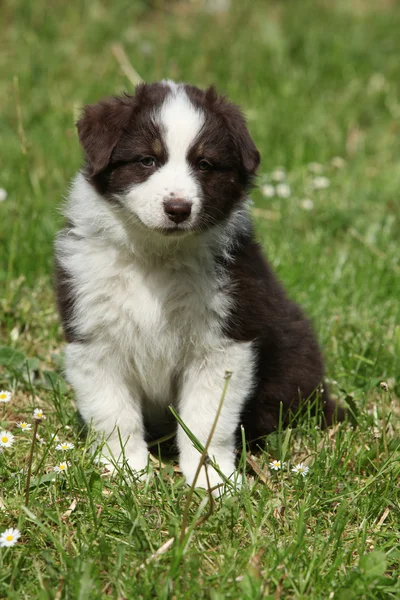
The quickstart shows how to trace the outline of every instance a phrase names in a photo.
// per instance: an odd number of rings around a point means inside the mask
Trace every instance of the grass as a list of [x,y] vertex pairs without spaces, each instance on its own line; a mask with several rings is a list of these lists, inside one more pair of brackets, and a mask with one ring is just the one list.
[[[400,235],[400,103],[400,8],[395,2],[298,0],[235,2],[228,13],[211,14],[201,10],[201,2],[154,1],[32,2],[5,0],[3,7],[0,100],[3,110],[0,185],[9,195],[0,205],[0,388],[13,390],[13,401],[0,406],[0,425],[15,434],[15,444],[0,454],[0,533],[9,527],[20,527],[22,537],[14,547],[0,550],[0,598],[71,599],[122,598],[371,599],[400,598],[399,568],[400,386],[400,266],[398,246]],[[212,513],[195,528],[195,522],[209,514],[209,500],[203,492],[194,493],[188,515],[189,532],[180,540],[188,491],[173,463],[161,462],[155,447],[150,481],[140,484],[126,471],[107,476],[88,451],[90,441],[79,441],[73,396],[62,378],[62,338],[51,291],[52,238],[62,222],[57,207],[82,159],[73,123],[81,105],[133,87],[112,52],[112,44],[121,43],[133,67],[146,81],[169,77],[205,86],[212,83],[246,108],[250,129],[263,157],[259,184],[269,183],[275,166],[284,165],[291,190],[290,198],[267,198],[257,189],[253,195],[258,234],[280,278],[313,319],[325,353],[332,394],[351,407],[352,420],[333,431],[321,431],[314,420],[305,418],[297,428],[269,436],[260,454],[241,463],[245,470],[242,492],[214,503]],[[32,434],[18,430],[15,423],[23,419],[32,424],[32,411],[39,405],[48,417],[38,427],[45,444],[34,445],[28,508],[24,504]],[[309,162],[318,162],[331,185],[326,189],[314,190]],[[56,449],[55,435],[76,445],[66,455]],[[275,473],[267,466],[274,457],[286,461],[286,468]],[[291,467],[305,461],[310,469],[306,477],[292,473]],[[56,475],[52,468],[64,459],[72,462],[64,475]]]

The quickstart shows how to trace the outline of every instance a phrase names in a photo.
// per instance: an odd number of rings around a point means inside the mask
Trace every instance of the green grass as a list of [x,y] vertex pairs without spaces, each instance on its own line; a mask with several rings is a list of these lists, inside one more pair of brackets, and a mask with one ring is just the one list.
[[[20,527],[21,539],[14,547],[0,550],[0,598],[68,599],[127,598],[366,599],[399,598],[400,460],[400,257],[400,139],[400,7],[396,2],[298,0],[235,2],[227,14],[212,15],[201,11],[201,2],[153,1],[32,2],[5,0],[3,7],[0,101],[2,107],[0,187],[9,193],[0,206],[0,386],[14,391],[12,403],[0,406],[0,425],[15,434],[15,444],[0,454],[0,533],[9,527]],[[114,43],[121,43],[132,65],[146,81],[168,77],[205,86],[213,83],[246,109],[250,129],[263,157],[259,183],[267,183],[275,166],[284,165],[292,192],[290,198],[265,198],[258,189],[253,193],[258,234],[280,278],[313,319],[325,353],[332,394],[353,409],[353,419],[333,432],[321,432],[312,419],[305,419],[295,430],[269,436],[264,450],[247,464],[241,493],[215,502],[212,513],[179,543],[188,491],[181,477],[167,461],[160,467],[157,449],[149,483],[137,483],[129,472],[106,476],[78,437],[73,396],[62,378],[62,336],[54,306],[51,287],[52,239],[62,222],[57,208],[81,159],[74,124],[80,105],[133,88],[111,50]],[[38,427],[46,444],[35,445],[28,509],[23,508],[31,437],[14,426],[21,418],[31,422],[34,407],[44,407],[48,419]],[[55,476],[52,468],[63,458],[51,438],[55,434],[76,444],[67,457],[71,464],[65,475]],[[189,513],[189,527],[210,510],[206,494],[196,491]],[[325,190],[313,190],[308,162],[319,162],[331,185]],[[288,467],[282,472],[271,472],[267,463],[283,454]],[[296,476],[290,469],[303,460],[311,467],[307,477]],[[342,169],[331,165],[335,155],[345,159]],[[171,538],[171,545],[163,555],[154,555]],[[305,197],[313,201],[312,211],[302,208]],[[379,382],[387,381],[389,393],[381,389]]]

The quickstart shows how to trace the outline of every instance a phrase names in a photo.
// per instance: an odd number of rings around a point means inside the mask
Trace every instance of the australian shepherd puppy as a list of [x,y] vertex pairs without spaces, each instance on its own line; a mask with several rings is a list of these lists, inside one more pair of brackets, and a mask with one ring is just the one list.
[[[289,299],[262,255],[254,236],[247,200],[260,160],[240,109],[210,88],[204,91],[192,86],[165,81],[137,86],[135,94],[110,98],[86,107],[77,125],[86,163],[73,182],[65,210],[67,224],[57,237],[55,248],[58,305],[67,340],[66,375],[76,394],[78,409],[85,422],[92,425],[106,444],[103,451],[112,462],[124,459],[135,472],[146,468],[148,460],[147,437],[169,432],[172,418],[168,405],[173,405],[186,425],[203,445],[206,441],[215,418],[228,370],[232,375],[208,453],[228,478],[235,473],[235,446],[240,425],[244,426],[247,441],[254,440],[277,429],[281,413],[284,421],[320,392],[326,425],[343,416],[323,390],[323,362],[312,328],[299,307]],[[176,433],[181,469],[188,483],[192,482],[201,457],[180,425]],[[218,485],[222,479],[214,469],[209,469],[210,485]],[[204,470],[198,480],[198,486],[208,487]]]

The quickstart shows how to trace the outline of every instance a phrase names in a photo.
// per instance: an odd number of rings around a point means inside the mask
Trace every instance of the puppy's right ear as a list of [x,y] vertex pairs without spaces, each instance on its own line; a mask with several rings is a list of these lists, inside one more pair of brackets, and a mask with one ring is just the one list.
[[78,135],[87,160],[92,170],[92,175],[96,175],[106,168],[110,160],[112,152],[121,136],[124,128],[128,125],[133,109],[133,97],[127,96],[122,98],[116,97],[106,99],[96,104],[86,106],[83,110],[82,116],[77,123]]

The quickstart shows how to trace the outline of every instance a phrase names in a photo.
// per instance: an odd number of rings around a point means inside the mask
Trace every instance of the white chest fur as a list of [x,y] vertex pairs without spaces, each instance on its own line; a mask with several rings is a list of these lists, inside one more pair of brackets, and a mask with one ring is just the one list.
[[225,342],[221,332],[221,323],[230,306],[227,277],[222,274],[217,275],[210,253],[206,251],[182,261],[173,256],[159,264],[151,267],[128,251],[96,240],[85,240],[70,234],[64,240],[63,265],[71,275],[75,293],[74,326],[80,337],[93,341],[97,352],[105,357],[110,356],[126,369],[126,376],[135,381],[149,400],[170,402],[171,385],[175,377],[194,359],[198,362],[212,351],[223,348]]

